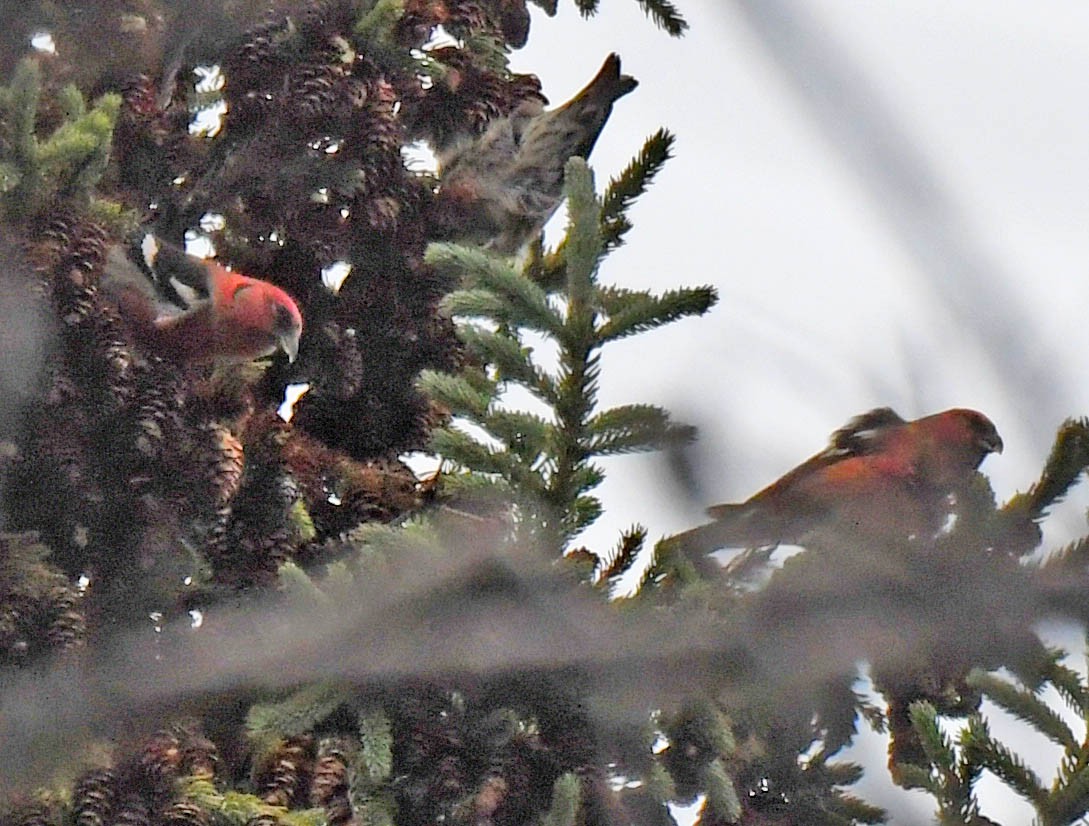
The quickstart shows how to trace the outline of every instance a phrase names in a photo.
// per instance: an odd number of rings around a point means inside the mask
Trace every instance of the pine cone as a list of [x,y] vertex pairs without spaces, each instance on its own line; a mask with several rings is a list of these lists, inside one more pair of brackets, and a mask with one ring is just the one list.
[[164,439],[175,444],[178,440],[178,433],[181,427],[178,413],[183,405],[183,393],[176,374],[156,361],[153,367],[141,362],[136,369],[135,393],[136,399],[135,426],[135,449],[146,459],[158,457],[162,451]]
[[346,87],[345,80],[348,72],[340,65],[331,65],[327,63],[322,63],[295,68],[289,77],[292,85],[286,104],[286,114],[302,122],[313,122],[326,120],[341,108],[341,97]]
[[159,821],[162,826],[210,826],[211,819],[208,813],[194,801],[180,800],[167,807],[160,815]]
[[311,738],[303,736],[289,739],[271,756],[267,767],[258,777],[257,782],[261,799],[268,804],[288,808],[298,801],[306,786],[313,767],[312,749],[313,743]]
[[6,826],[53,826],[60,821],[60,813],[55,810],[56,806],[40,801],[34,802],[19,806],[12,811],[0,815],[0,821]]
[[317,392],[343,400],[349,399],[359,391],[363,380],[363,361],[357,336],[354,329],[347,329],[335,322],[330,322],[323,326],[317,344],[320,349],[315,360],[320,363],[323,369],[316,387],[311,387],[311,392]]
[[219,764],[219,755],[215,744],[206,737],[195,737],[186,743],[183,762],[185,772],[188,776],[210,780],[215,778]]
[[[229,53],[224,63],[224,71],[231,80],[227,87],[229,99],[233,90],[247,90],[251,87],[267,84],[275,87],[275,82],[283,73],[285,66],[284,54],[280,44],[287,38],[290,30],[288,20],[281,18],[275,20],[271,17],[247,31],[244,42]],[[230,103],[238,103],[236,97]]]
[[144,747],[137,761],[138,767],[157,793],[163,793],[170,790],[175,780],[180,776],[183,755],[181,741],[177,733],[171,730],[162,730],[155,733]]
[[114,810],[118,780],[116,773],[111,769],[96,769],[86,773],[78,780],[72,796],[72,814],[74,826],[107,826]]
[[319,742],[317,757],[314,764],[309,796],[310,805],[324,809],[328,822],[334,826],[345,823],[353,817],[348,795],[348,768],[352,746],[349,742],[341,738],[326,738]]
[[245,462],[245,452],[241,442],[226,425],[218,422],[209,422],[199,427],[200,444],[195,461],[201,462],[204,468],[203,472],[214,494],[215,507],[221,509],[228,505],[237,494],[241,486]]
[[56,584],[50,591],[49,601],[56,613],[48,631],[47,638],[50,646],[60,650],[65,650],[80,646],[84,643],[86,636],[86,620],[79,606],[83,599],[82,594],[67,584]]
[[112,826],[151,826],[151,811],[148,801],[141,795],[135,792],[131,792],[124,795],[121,799],[112,818]]

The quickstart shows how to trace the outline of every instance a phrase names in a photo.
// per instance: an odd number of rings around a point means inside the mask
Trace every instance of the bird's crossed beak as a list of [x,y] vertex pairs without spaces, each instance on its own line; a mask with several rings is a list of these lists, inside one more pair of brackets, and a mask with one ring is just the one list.
[[1002,440],[998,433],[994,432],[993,434],[987,434],[980,437],[979,442],[980,446],[990,452],[1001,454],[1003,451],[1004,445]]
[[279,347],[287,354],[290,364],[296,360],[299,348],[300,330],[292,330],[282,334],[278,338]]

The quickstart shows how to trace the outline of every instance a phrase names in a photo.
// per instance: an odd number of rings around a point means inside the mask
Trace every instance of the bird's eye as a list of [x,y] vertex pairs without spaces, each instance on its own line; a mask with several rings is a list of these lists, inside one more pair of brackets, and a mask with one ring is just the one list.
[[275,324],[278,329],[289,329],[294,326],[294,319],[288,308],[278,303],[274,305],[274,320]]

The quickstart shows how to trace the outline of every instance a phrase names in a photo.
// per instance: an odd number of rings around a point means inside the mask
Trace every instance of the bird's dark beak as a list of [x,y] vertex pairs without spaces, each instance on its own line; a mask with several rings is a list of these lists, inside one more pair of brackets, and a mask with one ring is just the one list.
[[281,334],[278,339],[279,347],[288,355],[289,363],[293,363],[297,358],[299,347],[300,331],[296,330],[291,331]]
[[1002,454],[1004,446],[1003,441],[997,432],[984,435],[980,437],[980,446],[984,448],[988,453],[992,452]]

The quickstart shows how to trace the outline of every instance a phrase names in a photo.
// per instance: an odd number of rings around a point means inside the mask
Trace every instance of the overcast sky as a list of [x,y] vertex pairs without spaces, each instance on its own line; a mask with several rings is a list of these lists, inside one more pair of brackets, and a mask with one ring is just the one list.
[[[1085,1],[948,0],[675,0],[692,27],[684,39],[673,40],[646,21],[634,0],[603,0],[599,16],[580,21],[572,1],[562,0],[556,19],[535,12],[529,45],[514,56],[514,68],[538,73],[553,104],[563,103],[595,73],[606,53],[616,50],[641,86],[619,102],[591,159],[601,187],[660,125],[677,133],[676,155],[631,213],[636,225],[626,246],[605,262],[602,280],[657,290],[713,282],[722,299],[709,315],[613,345],[603,358],[602,403],[656,402],[700,426],[697,503],[680,496],[659,458],[626,457],[608,461],[604,517],[582,537],[591,548],[604,549],[634,520],[644,523],[654,538],[699,523],[703,505],[744,498],[823,446],[829,433],[857,412],[888,404],[910,418],[953,406],[978,407],[997,423],[1007,450],[983,464],[1001,500],[1035,480],[1060,421],[1089,412],[1089,9]],[[1056,543],[1084,527],[1082,490],[1047,537]],[[1028,808],[989,792],[989,813],[1005,824],[1028,823]],[[896,807],[900,824],[924,822],[933,802],[918,792]],[[884,764],[883,741],[865,738],[872,761]],[[1049,754],[1040,750],[1036,769],[1050,778]]]

